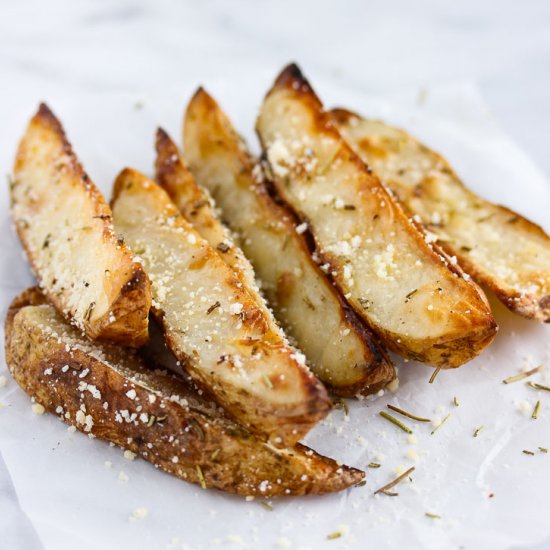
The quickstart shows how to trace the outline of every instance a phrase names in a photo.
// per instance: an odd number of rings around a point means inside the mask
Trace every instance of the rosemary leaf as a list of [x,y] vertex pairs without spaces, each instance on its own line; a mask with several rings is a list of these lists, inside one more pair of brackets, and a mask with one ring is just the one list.
[[197,475],[199,482],[202,488],[202,489],[206,490],[208,488],[207,487],[203,472],[200,466],[198,464],[196,467]]
[[391,422],[405,432],[409,434],[413,434],[412,430],[405,425],[396,418],[390,415],[384,411],[380,411],[379,414],[384,418]]
[[272,511],[274,510],[273,506],[271,506],[268,502],[264,501],[260,501],[260,505],[263,507],[267,510]]
[[374,492],[374,494],[383,493],[389,496],[396,496],[396,494],[390,493],[388,491],[398,484],[415,470],[414,466],[407,470],[407,471],[400,475],[391,482],[385,485]]
[[441,369],[441,367],[439,367],[435,369],[431,376],[429,380],[429,383],[432,384],[435,380]]
[[527,381],[527,385],[535,389],[539,390],[548,391],[550,392],[550,386],[548,386],[536,383],[536,382],[529,381],[528,383]]
[[482,425],[481,425],[474,430],[473,437],[477,437],[484,429],[484,426]]
[[523,450],[522,453],[530,456],[534,456],[535,454],[535,453],[529,450]]
[[538,417],[539,412],[540,408],[540,400],[538,400],[535,406],[531,417],[533,418],[531,419],[537,419]]
[[334,401],[334,406],[335,408],[344,410],[345,415],[348,416],[349,414],[349,408],[345,400],[341,398],[339,398]]
[[455,396],[453,399],[453,401],[454,405],[458,407],[459,406],[459,402],[457,397]]
[[340,532],[335,532],[328,535],[327,534],[327,538],[328,540],[332,540],[337,539],[342,537],[342,533]]
[[538,450],[542,453],[548,453],[548,449],[544,447],[538,447]]
[[404,410],[390,404],[387,404],[387,407],[391,410],[411,419],[421,422],[430,422],[430,419],[417,416]]
[[372,469],[380,468],[382,464],[371,462],[368,464],[368,468],[374,468]]
[[448,420],[451,416],[451,413],[449,413],[438,426],[437,425],[431,433],[431,435],[434,435]]
[[511,376],[503,380],[504,385],[505,384],[510,384],[524,379],[534,374],[543,370],[543,365],[539,365],[539,366],[528,371],[517,374],[518,375]]
[[273,385],[271,381],[268,376],[264,373],[263,372],[262,377],[263,379],[265,384],[269,389],[273,389]]
[[441,519],[441,516],[437,514],[431,512],[427,512],[426,511],[425,516],[430,518],[433,519]]

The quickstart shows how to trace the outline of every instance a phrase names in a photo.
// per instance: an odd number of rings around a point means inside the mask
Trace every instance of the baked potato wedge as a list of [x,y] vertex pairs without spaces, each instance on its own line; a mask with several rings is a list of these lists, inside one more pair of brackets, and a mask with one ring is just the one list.
[[316,494],[338,491],[358,483],[364,476],[363,472],[341,465],[301,445],[292,448],[278,449],[252,435],[235,423],[212,401],[200,394],[180,378],[164,370],[153,370],[132,350],[91,341],[64,321],[36,289],[30,289],[15,300],[9,310],[5,325],[7,364],[17,383],[47,410],[81,431],[124,447],[176,477],[200,485],[242,495],[270,496]]
[[209,390],[220,404],[238,421],[253,431],[266,436],[275,444],[288,446],[297,442],[330,410],[330,402],[325,389],[305,365],[305,358],[284,341],[279,330],[273,330],[269,314],[248,291],[243,283],[217,253],[181,215],[167,193],[153,181],[134,170],[126,169],[118,177],[115,183],[112,206],[115,226],[141,258],[152,283],[153,303],[152,311],[164,329],[167,343],[183,366],[198,384]]
[[214,204],[207,189],[199,187],[192,174],[188,169],[175,143],[165,131],[159,128],[156,135],[155,181],[166,191],[178,208],[180,212],[212,247],[219,253],[220,257],[244,279],[243,283],[256,287],[254,270],[240,248],[236,246],[227,227],[220,222],[216,213]]
[[479,354],[495,335],[496,325],[486,299],[479,287],[435,249],[425,234],[406,215],[388,191],[351,149],[331,122],[331,118],[297,67],[293,65],[283,71],[264,100],[257,122],[257,128],[277,191],[284,201],[292,207],[315,239],[319,257],[349,302],[389,348],[407,357],[444,368],[457,367]]
[[[347,396],[374,393],[391,381],[396,375],[389,359],[365,325],[352,310],[311,257],[311,251],[304,236],[296,231],[296,220],[268,195],[263,179],[261,168],[216,102],[204,90],[199,89],[188,106],[184,127],[185,154],[196,180],[212,194],[224,220],[238,236],[242,249],[253,264],[269,303],[286,331],[305,354],[314,373],[338,395]],[[214,222],[204,218],[194,225],[199,232],[207,231]],[[191,187],[190,183],[182,177],[180,188]]]
[[113,229],[110,208],[77,159],[60,123],[46,105],[42,104],[29,125],[19,145],[15,161],[10,192],[12,211],[16,229],[31,266],[43,291],[63,316],[93,339],[99,338],[131,346],[139,346],[147,340],[148,316],[151,303],[150,284],[142,266],[134,260],[130,250],[117,237]]
[[427,229],[437,237],[438,244],[452,257],[456,258],[461,267],[479,283],[492,290],[509,309],[525,317],[550,323],[550,236],[540,227],[510,209],[486,201],[467,188],[445,158],[423,144],[406,132],[381,121],[365,119],[345,109],[335,109],[331,113],[341,133],[357,153],[392,190],[410,214],[418,217]]

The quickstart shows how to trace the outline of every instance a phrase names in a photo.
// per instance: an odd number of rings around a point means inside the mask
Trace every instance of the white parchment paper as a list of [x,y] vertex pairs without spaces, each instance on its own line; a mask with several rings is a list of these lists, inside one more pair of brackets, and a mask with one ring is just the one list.
[[[126,461],[122,450],[73,432],[51,415],[34,415],[30,401],[9,376],[2,353],[0,372],[8,381],[0,390],[0,549],[51,549],[250,549],[291,548],[295,549],[398,548],[454,549],[459,548],[550,548],[550,454],[539,452],[539,447],[550,448],[550,394],[535,391],[523,382],[504,386],[502,379],[527,367],[546,363],[548,369],[534,379],[542,383],[550,383],[550,327],[514,317],[491,297],[500,331],[494,343],[476,360],[458,370],[441,373],[433,384],[428,384],[431,368],[399,360],[400,388],[370,401],[349,401],[349,417],[337,409],[306,438],[309,446],[361,469],[373,461],[382,464],[379,469],[367,469],[368,485],[331,496],[272,500],[273,511],[243,499],[200,489],[164,474],[142,460]],[[329,82],[315,82],[315,87],[328,105],[341,105],[403,125],[450,159],[467,184],[483,196],[516,209],[550,230],[550,184],[525,155],[503,134],[486,109],[474,86],[467,83],[401,93],[381,99],[356,90],[338,88]],[[109,197],[112,181],[119,170],[127,165],[152,173],[154,129],[161,123],[179,142],[183,108],[196,82],[175,90],[164,90],[156,95],[122,94],[46,98],[54,111],[62,119],[71,141],[93,180]],[[0,192],[1,229],[0,234],[0,311],[2,318],[12,297],[33,281],[9,222],[7,191]],[[208,86],[244,134],[256,143],[251,130],[256,110],[272,75],[261,75],[246,81],[212,81]],[[16,143],[36,105],[22,105],[15,108],[0,129],[0,167],[8,173]],[[410,421],[414,439],[377,416],[388,402],[438,421],[452,413],[444,427],[431,436],[433,426]],[[414,464],[413,481],[398,486],[399,497],[373,496],[374,490]],[[149,515],[138,521],[128,520],[135,508],[146,507]],[[542,400],[538,421],[530,418],[536,400]],[[327,535],[339,531],[342,537],[328,541]],[[440,515],[440,520],[427,517],[426,512]],[[485,426],[475,439],[474,429]]]

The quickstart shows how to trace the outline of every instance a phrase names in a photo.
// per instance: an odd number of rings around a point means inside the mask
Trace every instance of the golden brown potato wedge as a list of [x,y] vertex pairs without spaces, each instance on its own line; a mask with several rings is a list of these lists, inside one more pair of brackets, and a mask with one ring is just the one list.
[[163,470],[187,481],[237,494],[267,496],[317,494],[338,491],[358,483],[364,476],[363,472],[341,465],[301,445],[286,449],[278,449],[248,433],[224,414],[216,404],[197,392],[180,378],[163,370],[150,369],[135,352],[111,345],[92,342],[72,327],[68,326],[37,290],[31,288],[13,302],[6,320],[6,357],[8,366],[19,386],[50,412],[81,431],[129,449]]
[[131,253],[113,232],[110,209],[99,191],[84,171],[73,151],[60,123],[43,103],[29,125],[19,147],[14,166],[14,176],[10,191],[13,215],[17,231],[30,263],[42,289],[61,314],[92,338],[100,338],[132,346],[139,346],[147,340],[148,314],[151,303],[150,284],[142,266],[134,260]]
[[113,213],[115,226],[140,256],[152,282],[153,300],[152,310],[164,328],[168,345],[192,377],[200,384],[209,389],[221,405],[241,423],[256,432],[266,435],[276,444],[291,445],[304,436],[329,410],[330,404],[326,391],[305,365],[304,356],[285,343],[279,331],[272,330],[268,312],[257,303],[240,280],[218,254],[182,216],[166,192],[153,181],[133,170],[126,169],[116,179],[113,197]]
[[157,155],[155,163],[155,178],[158,184],[165,190],[176,205],[183,216],[216,251],[225,263],[230,266],[249,292],[266,311],[270,325],[270,329],[281,332],[281,336],[285,337],[267,308],[263,297],[258,289],[253,268],[240,247],[236,245],[228,228],[220,222],[210,195],[206,189],[200,187],[186,165],[176,145],[164,130],[158,129],[156,139],[156,147]]
[[320,257],[349,302],[390,348],[404,356],[445,368],[456,367],[476,356],[494,338],[496,326],[485,297],[479,288],[455,266],[449,264],[429,242],[424,233],[409,220],[393,197],[344,141],[317,97],[296,66],[289,66],[281,74],[265,99],[257,123],[257,130],[261,139],[278,193],[296,211],[315,239]]
[[[392,364],[363,323],[348,305],[311,257],[311,252],[303,235],[297,232],[295,219],[269,196],[264,185],[261,168],[251,156],[243,140],[238,136],[227,117],[212,98],[200,88],[189,104],[185,118],[184,137],[186,158],[199,183],[213,195],[222,217],[239,236],[242,248],[253,264],[270,304],[286,330],[305,353],[312,369],[336,394],[347,396],[376,392],[394,378],[395,374]],[[193,184],[181,177],[179,187],[182,195]],[[195,225],[201,233],[203,222],[207,229],[216,222],[207,219]],[[175,188],[171,194],[179,193]]]
[[358,154],[393,191],[411,215],[419,216],[422,223],[437,237],[438,243],[448,254],[456,259],[462,268],[480,283],[492,290],[509,309],[525,317],[550,322],[550,238],[542,228],[509,209],[486,201],[465,187],[446,159],[404,131],[380,121],[365,119],[354,113],[341,109],[334,109],[332,114],[342,134]]

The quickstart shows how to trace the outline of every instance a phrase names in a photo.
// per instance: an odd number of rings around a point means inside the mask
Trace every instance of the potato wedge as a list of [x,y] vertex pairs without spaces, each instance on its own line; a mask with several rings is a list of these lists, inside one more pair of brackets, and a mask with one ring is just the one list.
[[317,97],[296,66],[289,66],[281,74],[265,99],[257,123],[257,130],[265,150],[276,188],[281,197],[296,211],[315,239],[320,257],[332,274],[335,281],[356,311],[391,349],[407,357],[445,368],[457,367],[476,356],[495,337],[496,325],[485,297],[479,288],[455,266],[449,264],[415,224],[409,220],[393,197],[344,141]]
[[462,268],[478,282],[493,291],[509,309],[527,318],[550,322],[550,237],[542,228],[509,209],[486,201],[465,187],[446,159],[404,131],[380,121],[365,119],[354,113],[341,109],[336,109],[331,112],[342,134],[357,153],[394,192],[411,215],[418,216],[421,221],[438,239],[438,243],[450,256],[454,256]]
[[6,357],[8,366],[17,383],[49,411],[81,431],[125,447],[165,471],[187,481],[237,494],[266,496],[317,494],[342,490],[359,482],[364,476],[363,472],[341,465],[301,445],[286,449],[277,449],[250,434],[226,416],[216,404],[197,392],[180,378],[163,370],[153,370],[133,351],[107,344],[94,343],[66,323],[36,289],[29,289],[12,303],[6,321]]
[[60,123],[46,105],[42,104],[29,125],[19,147],[14,166],[14,176],[10,190],[13,216],[18,234],[40,286],[61,314],[89,336],[132,346],[139,346],[147,340],[148,320],[151,298],[149,281],[141,265],[134,261],[131,253],[113,232],[110,209],[99,191],[84,171],[73,151]]
[[268,312],[257,303],[240,280],[218,254],[181,215],[169,196],[154,182],[134,170],[126,169],[116,179],[113,197],[114,225],[141,257],[152,282],[153,300],[152,311],[164,328],[168,345],[192,377],[201,385],[210,390],[220,404],[242,424],[256,432],[267,436],[276,444],[292,445],[304,436],[329,411],[330,403],[325,389],[305,365],[305,357],[284,342],[279,331],[272,330]]
[[164,130],[158,128],[156,138],[156,146],[157,156],[155,162],[155,180],[168,194],[183,216],[216,251],[225,263],[229,265],[258,304],[266,309],[271,329],[284,335],[266,306],[265,301],[256,284],[254,269],[240,247],[235,244],[233,237],[227,227],[221,223],[215,210],[213,201],[207,190],[199,186],[185,164],[184,160],[180,154],[177,146]]
[[[313,260],[306,239],[296,231],[296,224],[291,215],[268,195],[263,181],[261,168],[248,152],[247,148],[215,101],[204,90],[199,89],[188,106],[184,128],[185,153],[191,169],[198,182],[212,194],[224,220],[240,237],[240,243],[246,255],[253,264],[269,302],[285,330],[305,353],[314,373],[337,394],[344,396],[374,393],[396,377],[392,364],[375,339]],[[183,195],[193,184],[181,177],[181,184],[169,193]],[[206,231],[216,222],[203,217],[195,226],[201,234],[203,223]]]

